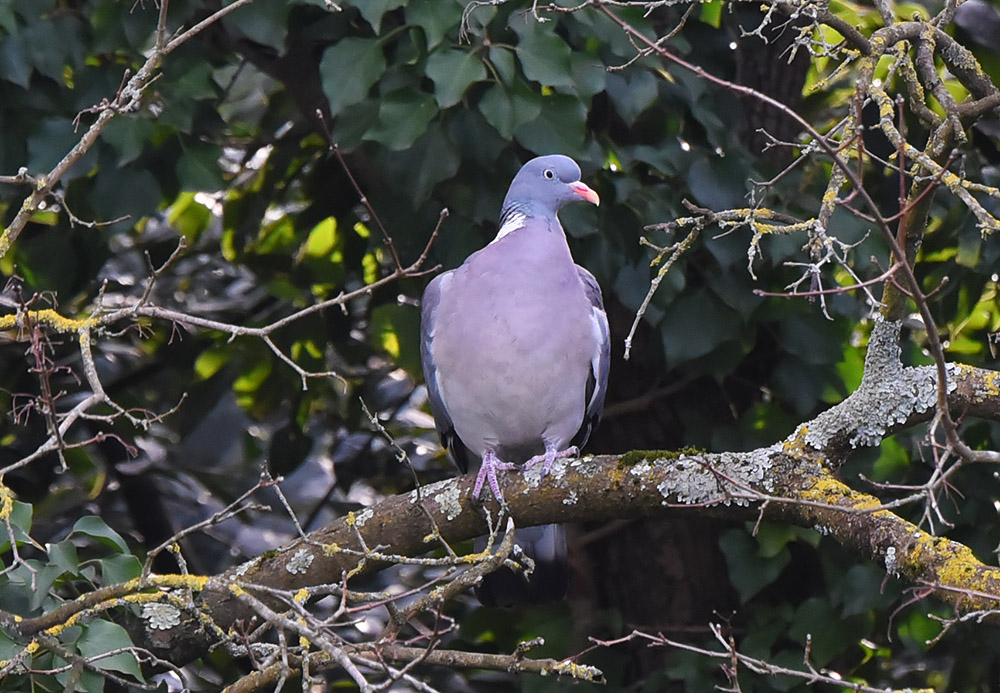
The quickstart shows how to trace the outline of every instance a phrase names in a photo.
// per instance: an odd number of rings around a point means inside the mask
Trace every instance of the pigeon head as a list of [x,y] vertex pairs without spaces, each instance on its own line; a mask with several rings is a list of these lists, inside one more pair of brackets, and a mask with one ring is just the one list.
[[535,158],[524,164],[513,180],[511,184],[504,202],[502,215],[510,210],[531,216],[554,216],[564,204],[583,199],[596,205],[600,203],[598,194],[580,180],[580,168],[571,158],[561,155],[549,155]]

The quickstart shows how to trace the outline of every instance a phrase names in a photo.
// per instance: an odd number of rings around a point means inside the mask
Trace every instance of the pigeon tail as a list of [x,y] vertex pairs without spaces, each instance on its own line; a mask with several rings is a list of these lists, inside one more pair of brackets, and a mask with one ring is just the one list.
[[[567,588],[569,575],[565,526],[553,524],[515,529],[515,544],[522,550],[511,556],[514,561],[529,559],[534,564],[530,574],[525,571],[516,571],[503,567],[485,576],[475,590],[478,600],[485,606],[511,607],[516,605],[549,603],[563,599]],[[485,551],[487,540],[484,536],[475,541],[476,551]],[[502,533],[497,541],[502,540]]]

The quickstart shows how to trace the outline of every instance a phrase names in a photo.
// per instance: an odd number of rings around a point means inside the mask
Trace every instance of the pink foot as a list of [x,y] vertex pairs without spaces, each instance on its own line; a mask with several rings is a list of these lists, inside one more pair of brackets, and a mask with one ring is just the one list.
[[543,477],[547,475],[552,465],[556,459],[575,456],[580,452],[576,446],[572,446],[561,451],[557,451],[554,445],[546,442],[546,449],[544,454],[534,456],[525,462],[525,468],[529,468],[540,462],[544,462],[544,466],[541,475]]
[[482,490],[485,481],[489,480],[489,485],[495,497],[499,502],[503,503],[504,501],[497,479],[496,472],[499,470],[505,470],[518,469],[517,465],[501,461],[493,450],[487,450],[483,456],[473,492],[473,498],[478,499]]

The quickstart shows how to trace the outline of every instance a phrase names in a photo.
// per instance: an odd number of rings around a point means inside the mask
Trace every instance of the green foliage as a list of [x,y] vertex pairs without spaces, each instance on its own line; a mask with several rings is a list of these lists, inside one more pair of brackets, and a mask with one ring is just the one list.
[[[103,585],[119,584],[140,575],[141,565],[122,537],[97,516],[84,516],[78,520],[66,538],[46,545],[42,554],[46,560],[29,559],[0,574],[0,609],[27,618],[50,610],[68,601],[55,595],[66,595]],[[145,681],[131,638],[122,626],[104,618],[100,610],[85,611],[72,627],[58,629],[56,634],[63,652],[87,658],[95,668],[73,674],[73,663],[48,650],[30,650],[27,642],[4,635],[0,636],[0,660],[22,659],[25,666],[40,672],[30,677],[31,685],[45,689],[53,685],[53,679],[62,687],[69,686],[70,676],[79,676],[72,690],[99,693],[105,690],[106,680],[103,671],[124,675],[125,680]],[[10,525],[26,538],[31,519],[19,508],[28,504],[16,502]],[[29,685],[23,677],[8,677],[0,683],[0,690],[17,690]],[[22,553],[27,547],[26,543],[20,543]],[[55,675],[43,673],[51,668]]]

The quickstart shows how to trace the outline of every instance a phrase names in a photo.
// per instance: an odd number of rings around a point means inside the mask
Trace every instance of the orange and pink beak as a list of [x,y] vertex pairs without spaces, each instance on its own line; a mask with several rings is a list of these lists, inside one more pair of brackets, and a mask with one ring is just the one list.
[[598,193],[584,183],[579,181],[568,184],[570,185],[568,186],[578,195],[585,200],[595,205],[600,205],[600,199]]

